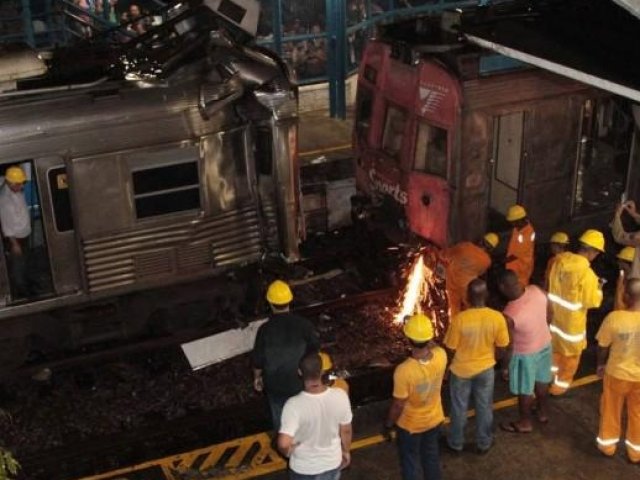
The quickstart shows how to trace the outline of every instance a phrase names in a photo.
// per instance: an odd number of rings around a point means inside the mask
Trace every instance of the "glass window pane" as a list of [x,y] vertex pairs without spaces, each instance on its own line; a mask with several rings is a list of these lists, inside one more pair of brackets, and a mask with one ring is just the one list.
[[443,177],[447,176],[447,130],[428,124],[424,122],[420,122],[418,126],[418,133],[416,141],[415,164],[414,169]]
[[359,137],[365,142],[367,142],[371,119],[373,104],[373,93],[364,87],[360,87],[358,93],[356,119],[356,127]]
[[199,187],[195,187],[189,189],[149,196],[138,198],[135,199],[136,214],[138,219],[184,211],[200,209],[200,198]]
[[132,172],[134,193],[136,195],[148,193],[199,184],[198,167],[196,162],[183,163],[136,171]]
[[48,181],[51,195],[55,224],[57,231],[62,232],[73,230],[73,219],[71,209],[71,204],[66,172],[66,167],[59,167],[48,170]]
[[383,138],[383,143],[382,147],[385,152],[391,156],[398,157],[402,147],[406,122],[406,113],[402,110],[393,106],[389,106],[387,109]]
[[632,114],[627,103],[618,102],[614,99],[605,99],[598,101],[590,100],[584,103],[579,148],[579,156],[576,186],[574,194],[574,213],[585,213],[609,208],[619,202],[626,186],[633,135],[634,123]]

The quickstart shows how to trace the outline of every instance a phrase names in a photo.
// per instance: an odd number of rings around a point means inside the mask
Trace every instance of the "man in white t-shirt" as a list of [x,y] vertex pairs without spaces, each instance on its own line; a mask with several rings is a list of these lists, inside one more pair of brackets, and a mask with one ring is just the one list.
[[348,396],[343,390],[326,386],[322,380],[322,362],[318,353],[310,353],[303,357],[299,365],[299,372],[304,382],[304,391],[288,399],[283,410],[278,439],[278,449],[285,456],[290,458],[289,466],[291,480],[338,480],[342,469],[350,464],[350,449],[352,434],[352,413]]

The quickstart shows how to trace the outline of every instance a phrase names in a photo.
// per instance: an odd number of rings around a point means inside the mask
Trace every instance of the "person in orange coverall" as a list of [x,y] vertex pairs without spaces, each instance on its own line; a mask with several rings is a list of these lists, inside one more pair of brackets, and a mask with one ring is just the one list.
[[505,263],[505,268],[514,271],[518,277],[518,279],[523,286],[529,285],[534,266],[535,232],[527,217],[527,213],[524,207],[520,205],[514,205],[509,208],[505,219],[511,224],[513,228],[508,245]]
[[469,242],[461,242],[447,249],[444,254],[446,263],[446,287],[449,305],[449,310],[451,318],[467,307],[467,287],[471,281],[484,275],[491,265],[491,252],[499,245],[499,236],[494,233],[486,233],[479,245]]
[[596,336],[599,346],[598,350],[597,373],[603,380],[603,390],[600,406],[600,418],[599,431],[596,440],[598,449],[606,456],[614,455],[621,436],[621,420],[625,402],[627,407],[627,423],[625,444],[629,461],[633,463],[640,463],[640,350],[637,345],[640,338],[640,280],[635,277],[626,282],[624,297],[625,309],[611,312],[604,320]]

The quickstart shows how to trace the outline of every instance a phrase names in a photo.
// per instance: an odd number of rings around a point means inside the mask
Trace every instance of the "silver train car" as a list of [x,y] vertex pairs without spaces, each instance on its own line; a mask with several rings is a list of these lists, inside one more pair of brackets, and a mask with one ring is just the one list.
[[[31,273],[38,281],[38,295],[26,299],[13,296],[5,251],[0,256],[0,359],[3,371],[21,364],[33,350],[51,351],[135,336],[147,332],[159,315],[179,329],[189,325],[189,309],[197,305],[206,312],[208,303],[232,295],[227,278],[218,274],[258,261],[268,253],[296,261],[301,227],[297,149],[297,91],[284,64],[266,51],[236,43],[218,32],[207,33],[215,43],[206,57],[174,69],[171,75],[161,79],[127,73],[128,80],[101,79],[87,84],[11,91],[0,94],[0,174],[10,165],[20,164],[27,170],[33,232],[30,239]],[[0,59],[0,73],[16,65],[15,56]],[[219,279],[180,287],[162,288],[207,277]],[[241,0],[238,7],[249,8],[254,4]],[[213,7],[230,2],[211,2]]]

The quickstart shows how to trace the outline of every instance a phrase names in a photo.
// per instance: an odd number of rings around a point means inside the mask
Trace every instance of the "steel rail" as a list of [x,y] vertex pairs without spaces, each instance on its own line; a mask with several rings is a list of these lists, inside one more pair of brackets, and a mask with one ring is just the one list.
[[[0,382],[33,375],[47,368],[53,371],[63,371],[79,366],[84,366],[116,359],[126,355],[165,349],[221,332],[217,329],[204,329],[196,332],[192,331],[138,341],[115,347],[88,353],[76,355],[54,360],[41,362],[21,367],[12,371],[0,373]],[[398,292],[395,288],[363,292],[303,306],[292,309],[295,313],[307,316],[315,315],[326,310],[360,305],[374,299],[385,299]],[[244,320],[248,323],[265,317],[264,316]]]

